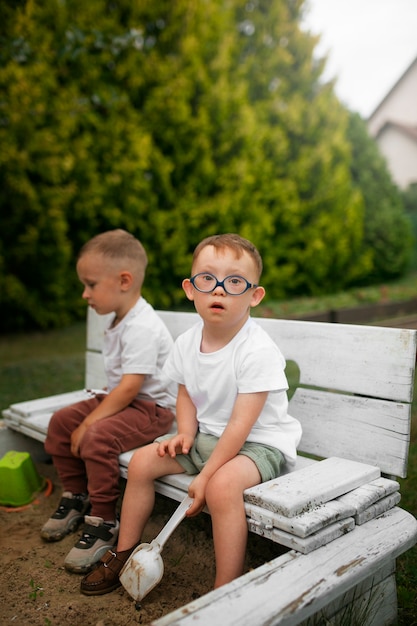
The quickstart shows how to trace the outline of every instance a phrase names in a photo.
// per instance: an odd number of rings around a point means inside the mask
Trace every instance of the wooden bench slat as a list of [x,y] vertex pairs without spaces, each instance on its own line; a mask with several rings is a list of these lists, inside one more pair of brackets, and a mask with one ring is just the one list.
[[246,513],[254,524],[258,523],[260,527],[266,530],[278,529],[301,538],[307,537],[321,530],[325,527],[329,525],[355,515],[356,511],[355,507],[344,502],[340,502],[336,499],[325,503],[312,510],[293,517],[289,517],[267,509],[249,502],[245,504]]
[[307,554],[329,543],[334,541],[355,528],[355,521],[353,517],[348,517],[330,524],[310,535],[306,537],[299,537],[275,527],[268,529],[263,528],[257,521],[249,518],[248,523],[249,530],[266,538],[303,554]]
[[84,390],[78,390],[70,392],[18,403],[10,405],[9,410],[22,417],[31,417],[37,413],[53,412],[65,406],[67,406],[73,403],[87,399],[92,396]]
[[361,525],[382,514],[396,506],[401,501],[401,496],[399,492],[395,492],[370,506],[364,511],[355,515],[355,522],[357,525]]
[[313,623],[325,624],[331,626],[338,624],[347,624],[354,619],[356,624],[363,626],[378,626],[396,623],[397,613],[397,602],[394,563],[390,563],[379,570],[372,576],[336,600],[334,600],[321,609],[317,617],[313,618]]
[[411,405],[402,403],[363,397],[344,395],[317,390],[298,388],[291,399],[289,412],[301,422],[303,433],[299,447],[300,451],[320,457],[339,456],[376,465],[385,474],[406,478],[411,424]]
[[106,379],[103,360],[101,353],[96,352],[88,351],[85,356],[86,364],[86,374],[85,378],[86,388],[91,389],[103,389],[106,385]]
[[17,429],[24,428],[29,432],[33,429],[43,435],[43,442],[46,437],[49,422],[52,415],[52,412],[40,413],[35,413],[27,418],[23,418],[19,415],[11,411],[7,412],[4,412],[4,417],[8,426],[13,427]]
[[407,329],[401,329],[372,326],[365,326],[257,318],[256,321],[273,337],[287,360],[295,360],[300,370],[300,383],[308,385],[369,396],[408,402],[412,399],[416,349],[416,333]]
[[[411,402],[417,341],[417,333],[411,330],[372,326],[321,323],[295,320],[256,318],[257,322],[268,332],[280,348],[286,359],[295,361],[300,369],[300,382],[303,384],[370,396],[407,402]],[[197,313],[184,313],[168,311],[157,311],[168,326],[174,337],[183,332],[199,319]]]
[[276,623],[282,626],[295,626],[318,612],[330,602],[341,597],[354,587],[389,564],[401,553],[414,545],[417,539],[417,521],[408,513],[397,507],[382,516],[356,528],[332,542],[305,555],[292,551],[267,563],[224,586],[217,589],[153,622],[153,626],[190,626],[194,624],[209,626],[220,622],[224,626],[271,626]]
[[340,458],[332,457],[308,467],[257,485],[245,491],[245,501],[252,503],[290,518],[312,509],[339,496],[379,477],[381,473],[377,467]]
[[361,513],[385,497],[399,491],[400,486],[399,482],[382,477],[361,486],[337,498],[337,500],[353,507],[357,513]]

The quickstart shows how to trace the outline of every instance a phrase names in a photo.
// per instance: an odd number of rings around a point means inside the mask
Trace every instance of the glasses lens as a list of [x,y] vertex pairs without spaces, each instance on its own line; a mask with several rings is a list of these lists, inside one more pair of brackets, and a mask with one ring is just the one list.
[[245,292],[251,285],[242,277],[237,275],[228,276],[224,280],[219,282],[214,275],[207,273],[200,273],[191,278],[191,282],[198,291],[206,293],[211,293],[219,283],[229,295],[239,295]]
[[208,293],[212,291],[216,287],[217,279],[213,275],[209,274],[201,273],[193,277],[193,283],[196,289],[202,292],[206,292]]
[[229,276],[224,280],[225,289],[229,294],[234,295],[239,295],[244,292],[247,288],[247,281],[243,277],[237,276]]

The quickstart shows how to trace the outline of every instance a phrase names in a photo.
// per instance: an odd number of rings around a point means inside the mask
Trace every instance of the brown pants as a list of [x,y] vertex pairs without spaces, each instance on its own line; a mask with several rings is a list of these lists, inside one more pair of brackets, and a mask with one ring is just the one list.
[[91,515],[102,517],[105,521],[115,519],[116,506],[120,494],[118,457],[121,453],[151,442],[157,437],[168,432],[174,420],[174,415],[172,411],[145,400],[136,400],[120,413],[100,420],[88,428],[82,440],[80,448],[80,457],[76,457],[71,453],[70,444],[72,433],[101,401],[104,396],[100,396],[80,402],[57,411],[50,420],[45,446],[46,452],[51,455],[64,489],[73,493],[88,492],[92,506]]

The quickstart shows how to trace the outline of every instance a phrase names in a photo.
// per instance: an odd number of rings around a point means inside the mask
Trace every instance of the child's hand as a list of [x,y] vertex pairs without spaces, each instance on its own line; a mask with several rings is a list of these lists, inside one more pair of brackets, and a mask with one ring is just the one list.
[[205,497],[205,493],[208,480],[205,475],[200,473],[194,479],[190,485],[188,489],[188,495],[193,499],[193,503],[187,511],[187,516],[191,517],[196,515],[202,511],[206,503]]
[[87,429],[85,424],[81,423],[71,434],[71,452],[74,456],[79,457],[79,448],[83,437]]
[[179,433],[171,438],[171,439],[160,442],[157,450],[158,454],[162,457],[168,454],[171,458],[175,458],[176,454],[188,454],[188,453],[192,446],[194,441],[193,437],[187,434],[183,434]]

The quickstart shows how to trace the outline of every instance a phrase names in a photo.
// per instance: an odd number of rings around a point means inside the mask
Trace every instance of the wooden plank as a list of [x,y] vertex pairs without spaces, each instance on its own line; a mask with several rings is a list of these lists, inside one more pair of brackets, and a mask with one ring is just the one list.
[[401,497],[400,493],[398,491],[382,499],[374,504],[364,511],[355,515],[355,523],[359,525],[363,524],[386,512],[398,504],[400,503]]
[[191,312],[156,311],[168,328],[174,340],[181,334],[198,322],[201,318],[197,313]]
[[[280,347],[286,359],[295,361],[300,369],[300,383],[370,396],[407,402],[411,402],[417,342],[417,331],[409,329],[401,329],[371,326],[350,325],[275,319],[256,318],[257,322],[267,331]],[[167,311],[157,311],[175,338],[199,320],[198,314]],[[107,322],[107,316],[99,316],[89,308],[88,321],[87,346],[89,350],[101,351],[104,324]]]
[[260,535],[279,544],[298,551],[303,554],[307,554],[339,538],[349,532],[354,530],[355,526],[355,521],[351,516],[328,525],[314,533],[306,537],[299,537],[284,531],[277,528],[265,528],[256,520],[248,518],[248,527],[250,531]]
[[34,415],[27,418],[23,418],[20,416],[13,415],[10,411],[9,414],[6,418],[7,423],[16,429],[20,429],[20,427],[24,427],[26,432],[36,431],[41,434],[45,437],[47,432],[49,423],[52,413],[35,413]]
[[9,406],[9,410],[21,417],[24,418],[30,417],[38,413],[53,412],[59,409],[79,401],[88,399],[92,396],[85,390],[79,390],[71,392],[65,393],[23,402],[15,403]]
[[86,388],[93,389],[100,389],[105,387],[107,383],[104,367],[103,356],[99,353],[88,351],[86,353],[86,369],[85,380]]
[[7,423],[7,426],[13,430],[29,437],[42,443],[45,442],[46,434],[35,429],[31,427],[28,428],[24,423],[15,423]]
[[372,326],[364,326],[256,318],[260,325],[267,330],[279,346],[286,359],[295,361],[300,369],[300,384],[310,385],[374,397],[406,402],[411,402],[413,391],[413,381],[416,355],[417,331],[409,329],[400,329]]
[[288,517],[264,508],[264,507],[248,503],[245,504],[246,513],[254,523],[258,523],[261,529],[271,530],[273,528],[281,530],[301,538],[307,537],[319,531],[325,527],[339,521],[355,515],[356,511],[355,507],[348,503],[345,503],[336,499],[328,502],[312,510],[293,517]]
[[310,466],[253,487],[245,491],[245,497],[246,501],[276,512],[287,517],[293,517],[314,508],[380,476],[380,472],[377,467],[336,457],[331,457]]
[[92,309],[88,306],[87,313],[87,331],[86,344],[87,350],[92,351],[101,352],[103,344],[105,327],[106,328],[113,314],[103,315],[99,315]]
[[406,477],[411,424],[411,405],[364,397],[343,395],[319,390],[298,388],[290,401],[289,412],[301,422],[303,433],[299,448],[303,452],[321,457],[338,456],[378,466],[384,474]]
[[337,498],[337,500],[353,507],[357,513],[362,513],[374,504],[387,496],[399,491],[400,486],[399,482],[382,477],[361,486]]
[[225,626],[296,626],[376,573],[415,544],[417,537],[417,522],[412,515],[396,507],[384,515],[361,526],[356,526],[353,531],[326,545],[306,555],[291,550],[283,558],[279,557],[159,619],[152,622],[153,626],[190,626],[194,624],[201,626],[211,626],[216,623]]

